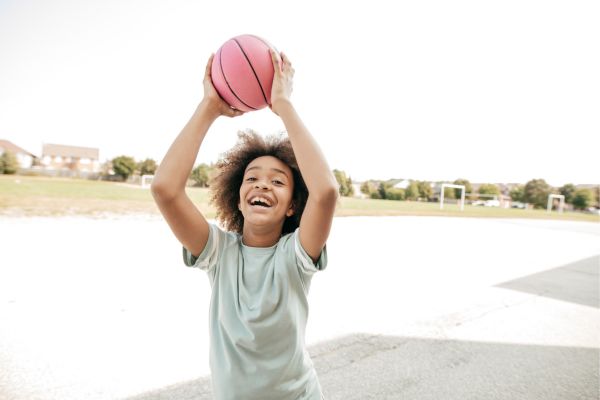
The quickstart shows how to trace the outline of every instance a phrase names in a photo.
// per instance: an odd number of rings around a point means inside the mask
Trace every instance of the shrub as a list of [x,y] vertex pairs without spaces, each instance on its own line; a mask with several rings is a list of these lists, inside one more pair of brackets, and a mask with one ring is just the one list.
[[386,199],[391,200],[404,200],[405,196],[405,190],[403,189],[397,188],[393,188],[393,187],[386,190]]
[[579,189],[575,191],[573,197],[573,201],[572,203],[575,209],[584,210],[588,208],[591,204],[593,199],[593,193],[588,189]]
[[0,155],[0,174],[15,174],[19,167],[18,161],[15,155],[12,152],[6,151]]

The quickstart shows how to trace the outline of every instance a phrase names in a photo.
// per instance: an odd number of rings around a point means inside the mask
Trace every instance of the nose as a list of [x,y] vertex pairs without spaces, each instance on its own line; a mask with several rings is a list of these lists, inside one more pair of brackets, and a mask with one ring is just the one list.
[[267,187],[266,183],[260,181],[256,181],[254,186],[255,186],[256,189],[267,189]]

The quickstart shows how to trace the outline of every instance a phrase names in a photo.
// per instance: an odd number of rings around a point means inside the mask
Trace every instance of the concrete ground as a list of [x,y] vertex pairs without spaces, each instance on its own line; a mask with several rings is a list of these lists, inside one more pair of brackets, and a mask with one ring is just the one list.
[[[315,276],[311,290],[307,340],[326,399],[599,399],[600,357],[600,224],[559,221],[493,220],[419,217],[336,218],[328,247],[330,262],[327,270]],[[209,286],[202,272],[181,267],[179,248],[162,221],[150,218],[93,220],[80,218],[48,219],[1,219],[2,258],[0,262],[0,399],[210,399],[206,329]]]

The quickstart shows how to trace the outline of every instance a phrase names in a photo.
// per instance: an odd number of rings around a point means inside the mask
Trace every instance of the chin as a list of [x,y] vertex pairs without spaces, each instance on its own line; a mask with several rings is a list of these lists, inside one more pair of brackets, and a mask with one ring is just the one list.
[[278,226],[282,227],[285,219],[279,219],[275,218],[271,215],[266,215],[262,214],[262,215],[254,213],[253,214],[244,216],[244,222],[257,226]]

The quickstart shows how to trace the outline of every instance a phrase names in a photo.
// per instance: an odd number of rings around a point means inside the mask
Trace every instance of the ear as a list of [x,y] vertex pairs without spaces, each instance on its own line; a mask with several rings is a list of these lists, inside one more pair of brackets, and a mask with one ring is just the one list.
[[286,212],[286,216],[289,217],[290,217],[295,214],[295,206],[293,202],[290,205],[289,209]]

